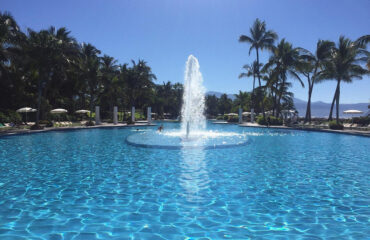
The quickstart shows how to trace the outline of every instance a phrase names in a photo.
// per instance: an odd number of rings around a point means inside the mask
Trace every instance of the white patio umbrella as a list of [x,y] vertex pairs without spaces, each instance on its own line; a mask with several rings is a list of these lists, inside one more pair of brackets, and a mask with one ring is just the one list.
[[29,107],[25,107],[21,108],[17,110],[16,111],[16,112],[21,113],[26,113],[26,125],[27,123],[27,113],[31,112],[35,112],[38,110],[34,109],[33,109]]
[[281,110],[282,113],[289,113],[293,114],[297,111],[293,110]]
[[[80,114],[86,114],[86,113],[90,114],[90,112],[91,111],[82,109],[80,110],[75,111],[75,113]],[[82,115],[81,119],[83,120],[84,119],[84,115]]]
[[67,113],[68,111],[65,109],[58,108],[60,109],[54,109],[49,112],[53,114]]
[[[65,109],[64,109],[58,108],[60,109],[54,109],[49,112],[53,114],[60,114],[69,112]],[[60,122],[59,116],[58,118],[59,122]]]
[[238,116],[238,114],[234,113],[229,113],[224,115],[228,116]]
[[265,114],[272,114],[274,112],[271,110],[267,111],[265,111]]
[[364,111],[356,110],[347,110],[342,113],[347,114],[362,114],[363,112]]
[[352,116],[352,124],[353,122],[353,115],[358,114],[363,114],[363,111],[357,110],[347,110],[342,112],[345,114],[351,114]]
[[[242,112],[243,117],[244,116],[248,116],[252,114],[251,112]],[[253,115],[256,115],[256,113],[253,113]]]
[[80,114],[90,113],[90,111],[88,110],[78,110],[74,112]]

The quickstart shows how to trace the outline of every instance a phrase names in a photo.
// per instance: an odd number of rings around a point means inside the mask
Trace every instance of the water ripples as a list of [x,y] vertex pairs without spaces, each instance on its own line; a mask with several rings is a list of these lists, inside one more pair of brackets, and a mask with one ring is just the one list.
[[[345,135],[270,129],[239,128],[235,126],[209,126],[212,131],[235,132],[249,137],[250,144],[235,148],[215,149],[209,150],[200,148],[175,150],[139,148],[125,144],[126,137],[134,133],[129,129],[98,129],[85,131],[59,132],[0,138],[0,239],[243,239],[366,239],[370,234],[370,197],[370,139]],[[179,126],[175,124],[165,124],[165,132]]]

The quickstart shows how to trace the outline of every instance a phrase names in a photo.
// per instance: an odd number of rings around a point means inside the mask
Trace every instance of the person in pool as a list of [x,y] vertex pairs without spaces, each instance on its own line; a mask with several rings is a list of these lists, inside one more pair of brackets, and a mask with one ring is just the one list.
[[159,132],[161,132],[164,128],[162,123],[158,129]]

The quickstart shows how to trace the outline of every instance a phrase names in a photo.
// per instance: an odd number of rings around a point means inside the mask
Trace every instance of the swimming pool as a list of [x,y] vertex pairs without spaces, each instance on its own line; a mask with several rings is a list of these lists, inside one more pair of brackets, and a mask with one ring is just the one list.
[[[120,128],[49,132],[0,138],[0,239],[256,239],[367,239],[370,235],[370,138],[339,134],[258,128],[244,128],[233,125],[218,125],[207,123],[209,129],[247,134],[248,143],[231,148],[209,149],[170,149],[143,148],[126,144],[126,138],[137,132],[135,128]],[[178,127],[178,123],[165,123],[165,130]],[[154,127],[140,127],[141,131],[155,131]]]

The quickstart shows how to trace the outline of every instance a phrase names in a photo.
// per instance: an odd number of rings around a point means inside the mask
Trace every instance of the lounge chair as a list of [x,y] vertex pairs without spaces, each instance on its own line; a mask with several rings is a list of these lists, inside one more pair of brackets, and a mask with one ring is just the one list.
[[351,128],[351,124],[350,123],[347,123],[343,124],[344,128]]

